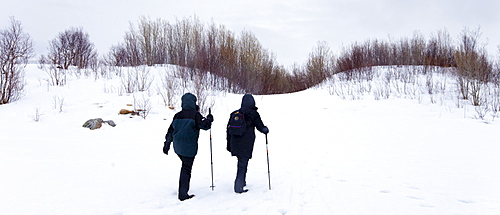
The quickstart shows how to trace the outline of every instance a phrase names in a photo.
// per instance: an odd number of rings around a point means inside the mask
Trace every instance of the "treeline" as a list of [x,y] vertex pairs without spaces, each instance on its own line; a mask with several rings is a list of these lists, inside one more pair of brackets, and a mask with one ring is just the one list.
[[107,58],[109,63],[115,66],[131,66],[165,64],[171,64],[186,67],[191,75],[198,72],[209,72],[214,75],[228,79],[227,90],[231,92],[239,92],[243,91],[256,94],[271,94],[298,91],[308,88],[307,77],[302,77],[307,74],[303,72],[290,73],[281,65],[276,62],[275,55],[263,47],[253,33],[244,31],[237,35],[222,25],[211,24],[205,25],[196,18],[178,20],[174,23],[159,19],[153,20],[142,17],[136,25],[131,24],[130,29],[125,35],[123,42],[112,47]]
[[[39,65],[50,75],[50,85],[65,85],[68,68],[77,68],[76,73],[92,71],[95,76],[104,76],[107,71],[102,67],[135,67],[147,65],[169,64],[182,66],[182,78],[204,77],[210,73],[210,84],[228,92],[262,94],[276,94],[294,92],[306,89],[323,82],[334,74],[341,73],[347,78],[364,72],[368,67],[391,65],[415,65],[449,67],[454,69],[460,88],[461,98],[466,99],[476,96],[485,82],[499,82],[498,67],[488,56],[484,47],[479,44],[480,33],[479,29],[472,30],[465,28],[456,41],[445,31],[438,31],[428,39],[416,32],[412,37],[386,41],[375,39],[353,44],[344,48],[336,57],[325,42],[319,42],[312,50],[303,65],[296,64],[288,68],[277,63],[275,54],[264,48],[253,33],[246,31],[237,34],[229,30],[224,26],[213,23],[206,24],[195,18],[185,18],[171,23],[165,20],[142,17],[137,23],[131,23],[121,42],[113,46],[107,55],[99,58],[89,35],[80,28],[72,28],[59,33],[49,44],[48,54],[40,56]],[[11,17],[11,25],[0,31],[0,104],[7,103],[20,97],[24,83],[22,79],[22,70],[27,60],[34,55],[31,40],[28,34],[23,32],[20,22]]]
[[435,66],[442,67],[452,67],[453,74],[457,81],[460,97],[465,100],[471,100],[474,106],[481,105],[481,95],[482,91],[487,84],[493,81],[495,85],[499,85],[500,71],[488,56],[485,47],[480,45],[479,40],[481,34],[479,29],[472,29],[464,28],[455,43],[446,31],[440,31],[436,34],[426,41],[423,36],[417,33],[411,38],[404,38],[394,42],[388,42],[376,40],[370,40],[360,44],[356,43],[344,50],[336,61],[335,68],[335,73],[346,73],[343,77],[350,79],[363,72],[365,68],[369,68],[374,66],[403,65]]
[[398,41],[385,41],[376,39],[367,41],[363,43],[354,43],[343,51],[337,60],[336,67],[337,72],[347,71],[355,69],[374,66],[397,65],[423,65],[449,67],[457,66],[453,56],[454,48],[449,34],[445,31],[439,31],[437,34],[432,36],[428,41],[419,33],[414,33],[413,38],[403,38]]
[[480,34],[479,29],[472,30],[465,28],[459,37],[458,43],[455,43],[449,34],[445,31],[439,31],[428,40],[418,33],[414,33],[413,38],[403,38],[397,41],[369,40],[363,43],[355,43],[343,50],[336,62],[336,72],[349,71],[355,69],[374,66],[399,65],[418,65],[448,67],[459,67],[464,61],[468,61],[473,59],[464,59],[465,54],[470,58],[475,54],[477,61],[480,58],[487,61],[487,55],[485,49],[479,45],[479,40]]
[[[131,24],[130,29],[125,35],[123,43],[113,46],[107,58],[109,63],[116,66],[130,66],[164,64],[170,64],[182,66],[188,68],[189,75],[199,72],[211,74],[228,79],[226,89],[230,92],[242,93],[242,91],[257,94],[274,94],[294,92],[306,89],[322,82],[333,74],[340,73],[353,74],[361,68],[390,65],[416,65],[450,67],[457,68],[457,75],[466,79],[481,79],[487,81],[494,77],[493,63],[489,61],[486,51],[478,42],[480,35],[479,29],[474,30],[464,29],[456,43],[445,30],[439,31],[427,39],[419,33],[414,33],[412,38],[402,38],[396,41],[370,40],[363,43],[355,43],[343,49],[338,57],[334,56],[327,43],[321,41],[312,50],[304,65],[294,65],[288,69],[277,63],[273,53],[262,47],[255,35],[248,31],[244,31],[237,35],[222,25],[217,25],[213,23],[207,25],[199,21],[196,17],[179,20],[173,23],[160,19],[153,20],[142,17],[136,25]],[[468,97],[466,92],[470,84],[470,80],[463,84],[463,98]]]

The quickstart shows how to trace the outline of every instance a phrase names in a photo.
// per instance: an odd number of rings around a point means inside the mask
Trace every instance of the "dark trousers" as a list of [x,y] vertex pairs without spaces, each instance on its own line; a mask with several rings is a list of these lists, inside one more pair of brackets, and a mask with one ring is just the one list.
[[182,167],[181,167],[179,183],[178,198],[181,200],[187,199],[189,197],[188,193],[190,185],[191,174],[193,163],[195,158],[193,157],[186,157],[179,155],[178,155],[182,162]]
[[238,156],[237,173],[236,180],[235,178],[234,191],[237,192],[241,192],[243,191],[243,187],[246,186],[246,178],[247,168],[249,160],[249,158],[247,157]]

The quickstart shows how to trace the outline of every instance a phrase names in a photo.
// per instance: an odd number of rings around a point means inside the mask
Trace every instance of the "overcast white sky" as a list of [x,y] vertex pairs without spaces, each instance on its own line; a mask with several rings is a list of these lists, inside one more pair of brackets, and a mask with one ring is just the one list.
[[411,37],[414,31],[419,31],[427,38],[439,30],[446,29],[455,40],[466,25],[472,29],[480,27],[482,33],[481,42],[486,43],[490,55],[498,55],[497,47],[500,43],[500,0],[379,0],[248,0],[136,0],[0,0],[0,28],[3,29],[7,26],[10,15],[22,22],[26,32],[30,34],[34,41],[37,54],[46,54],[48,43],[59,33],[71,27],[82,27],[90,36],[100,54],[107,53],[110,47],[122,41],[124,33],[128,31],[130,22],[136,23],[141,15],[155,19],[159,17],[174,23],[176,18],[181,19],[195,15],[203,22],[208,23],[213,22],[224,25],[230,30],[238,34],[244,29],[253,32],[264,47],[276,54],[279,63],[288,66],[295,62],[301,64],[305,62],[309,53],[318,41],[326,41],[334,52],[340,51],[341,47],[375,38],[381,39]]

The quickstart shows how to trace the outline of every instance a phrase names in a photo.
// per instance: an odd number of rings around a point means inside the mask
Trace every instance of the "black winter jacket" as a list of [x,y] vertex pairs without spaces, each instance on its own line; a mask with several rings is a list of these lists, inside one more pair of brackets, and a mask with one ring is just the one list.
[[[243,157],[252,158],[253,151],[255,139],[255,128],[259,131],[266,134],[268,133],[268,129],[263,123],[255,105],[255,100],[251,94],[245,94],[243,97],[241,107],[240,109],[235,111],[239,111],[244,114],[245,120],[247,124],[246,128],[247,128],[246,132],[240,136],[234,135],[230,135],[227,129],[227,150],[230,151],[232,156],[239,156]],[[229,121],[228,124],[229,127]]]

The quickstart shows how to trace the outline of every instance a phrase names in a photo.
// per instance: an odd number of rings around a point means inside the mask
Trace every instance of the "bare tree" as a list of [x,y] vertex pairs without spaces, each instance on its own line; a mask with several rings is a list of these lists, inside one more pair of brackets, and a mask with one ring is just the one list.
[[41,55],[39,59],[39,63],[41,66],[42,70],[46,71],[49,76],[49,83],[52,85],[61,86],[66,84],[67,70],[72,66],[82,69],[95,67],[97,60],[97,54],[94,49],[94,45],[90,42],[89,35],[79,28],[72,28],[60,33],[49,43],[49,52],[47,56]]
[[19,99],[22,96],[25,84],[24,77],[24,69],[30,58],[33,57],[33,44],[29,34],[23,32],[23,29],[20,21],[16,21],[12,16],[10,19],[10,25],[5,29],[0,31],[0,104],[6,104]]
[[90,40],[89,35],[80,28],[72,28],[58,34],[49,44],[49,52],[47,56],[42,55],[40,61],[44,63],[48,63],[54,65],[58,68],[67,70],[71,66],[75,66],[79,68],[87,68],[91,66],[91,63],[96,61],[97,54],[94,48],[94,44]]
[[320,83],[333,74],[333,67],[332,54],[326,42],[318,42],[318,46],[314,48],[313,52],[310,53],[306,68],[309,74],[311,85],[314,85]]
[[472,103],[475,107],[481,105],[482,97],[481,99],[483,85],[490,81],[492,73],[492,66],[488,59],[485,48],[479,46],[478,41],[480,35],[479,29],[472,31],[466,28],[460,36],[460,42],[458,50],[455,53],[455,59],[457,66],[458,87],[463,99],[467,99],[471,98]]
[[447,67],[451,66],[455,66],[452,44],[452,40],[449,34],[446,30],[442,30],[433,35],[432,35],[428,42],[424,53],[425,57],[424,64],[434,66],[443,66]]
[[115,66],[123,67],[128,65],[128,60],[127,62],[128,54],[128,53],[124,45],[115,45],[111,47],[111,48],[106,59],[106,62],[108,65]]

